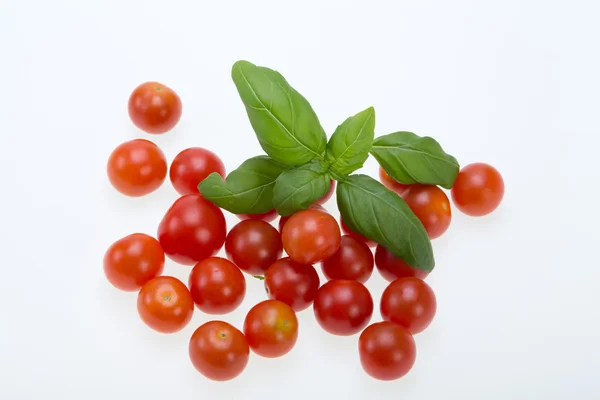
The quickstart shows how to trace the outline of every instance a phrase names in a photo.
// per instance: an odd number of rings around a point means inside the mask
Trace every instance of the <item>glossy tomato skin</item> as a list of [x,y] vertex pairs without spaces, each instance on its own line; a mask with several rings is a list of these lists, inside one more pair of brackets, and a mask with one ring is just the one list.
[[364,242],[368,247],[374,247],[378,244],[373,241],[351,230],[344,222],[340,216],[340,224],[342,232],[346,235],[349,235],[360,241]]
[[294,310],[289,306],[281,301],[269,299],[261,302],[252,307],[245,318],[243,331],[250,347],[256,354],[266,358],[273,358],[280,357],[288,353],[294,346],[297,340],[298,334],[298,321]]
[[420,185],[412,185],[402,196],[413,212],[423,224],[430,239],[434,239],[440,237],[447,230],[450,225],[452,217],[450,203],[446,194],[438,186]]
[[243,333],[233,326],[223,321],[210,321],[197,328],[190,339],[189,346],[189,356],[196,370],[209,379],[216,381],[227,381],[233,379],[241,374],[248,364],[250,351],[248,343]]
[[193,315],[194,309],[194,305],[192,297],[187,287],[179,280],[170,276],[159,276],[149,281],[143,286],[138,294],[137,305],[138,312],[143,322],[151,328],[159,332],[168,334],[177,332],[184,328],[190,321]]
[[456,207],[462,212],[470,216],[483,216],[491,213],[499,206],[504,196],[505,187],[503,179],[499,171],[491,165],[483,163],[473,163],[462,168],[457,177],[451,191],[451,196]]
[[271,225],[265,221],[257,220],[244,220],[233,227],[227,236],[225,247],[227,257],[244,272],[254,275],[262,275],[282,254],[282,245],[279,232]]
[[198,194],[190,194],[181,197],[173,203],[162,219],[158,229],[158,239],[166,255],[175,262],[185,265],[193,265],[217,253],[223,245],[226,237],[226,223],[225,218],[221,210]]
[[379,169],[379,174],[380,182],[386,187],[390,190],[401,196],[406,192],[411,185],[399,183],[388,175],[381,166]]
[[381,245],[378,245],[375,254],[375,265],[381,276],[389,282],[391,282],[399,278],[408,277],[416,277],[424,280],[428,275],[428,273],[422,270],[410,266],[400,258],[395,256]]
[[329,200],[330,200],[334,193],[336,188],[336,181],[334,180],[330,180],[330,186],[326,194],[314,203],[320,205],[326,204],[325,203]]
[[271,222],[277,218],[278,214],[275,209],[274,209],[262,214],[239,214],[237,215],[239,219],[244,220],[259,220],[267,222]]
[[151,134],[162,134],[170,130],[179,122],[182,112],[182,103],[180,97],[170,88],[158,82],[145,82],[134,89],[129,99],[128,106],[129,115],[133,123],[140,129]]
[[239,268],[228,260],[220,257],[209,257],[195,265],[189,277],[189,286],[192,297],[197,308],[208,314],[226,314],[235,310],[242,302],[246,293],[246,280]]
[[141,233],[134,233],[118,240],[111,245],[105,253],[103,261],[104,272],[109,282],[115,287],[124,291],[137,291],[148,281],[162,274],[164,268],[165,256],[159,242],[154,238],[148,235]]
[[359,355],[361,364],[365,372],[373,378],[384,381],[389,381],[398,379],[406,375],[412,368],[416,360],[416,344],[411,334],[405,328],[390,322],[385,321],[372,324],[363,331],[359,338]]
[[313,302],[320,285],[320,279],[315,269],[312,265],[303,265],[295,262],[288,258],[284,258],[275,262],[267,271],[264,278],[265,289],[269,298],[284,302],[298,312],[308,308]]
[[301,264],[313,264],[324,260],[330,257],[338,250],[341,240],[341,234],[339,226],[334,217],[327,213],[311,209],[307,209],[293,214],[283,227],[282,236],[283,247],[291,259]]
[[313,304],[314,313],[317,321],[323,329],[331,334],[341,336],[348,336],[353,335],[363,330],[367,325],[372,317],[374,306],[372,296],[366,287],[359,282],[348,280],[333,280],[324,284],[318,291]]
[[112,186],[120,193],[130,197],[140,197],[153,192],[160,187],[166,178],[167,168],[167,162],[164,154],[160,148],[152,142],[144,139],[137,139],[125,142],[116,147],[110,155],[107,164],[107,175]]
[[349,235],[344,235],[341,239],[341,243],[339,249],[334,255],[322,262],[322,270],[325,276],[329,280],[355,280],[364,284],[369,279],[372,274],[374,267],[374,262],[373,255],[369,247],[363,242]]
[[397,324],[402,326],[408,330],[414,335],[419,333],[426,329],[432,321],[436,313],[437,306],[435,294],[428,284],[419,278],[411,277],[399,279],[389,284],[387,288],[383,292],[380,303],[380,311],[383,319]]
[[198,187],[199,183],[209,175],[216,172],[224,178],[226,177],[225,167],[222,161],[216,154],[209,150],[198,147],[192,147],[184,150],[177,154],[173,160],[170,167],[169,172],[170,181],[175,189],[180,195],[193,194],[199,193]]
[[[283,232],[283,227],[287,221],[288,221],[291,216],[292,215],[288,216],[281,216],[279,220],[278,226],[279,232]],[[318,210],[318,211],[327,212],[325,208],[318,204],[315,203],[310,206],[309,205],[309,209]]]

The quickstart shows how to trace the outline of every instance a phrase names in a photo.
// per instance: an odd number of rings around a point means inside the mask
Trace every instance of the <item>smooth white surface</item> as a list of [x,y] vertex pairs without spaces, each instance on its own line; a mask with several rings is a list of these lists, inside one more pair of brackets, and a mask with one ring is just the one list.
[[[554,399],[597,399],[600,395],[600,319],[598,206],[600,110],[599,2],[593,1],[294,1],[246,1],[0,0],[0,163],[3,185],[1,230],[2,266],[0,330],[0,399],[329,399]],[[244,375],[226,385],[207,381],[191,367],[186,345],[193,329],[209,318],[197,311],[191,324],[181,333],[169,336],[153,333],[138,320],[134,295],[115,291],[103,277],[101,262],[105,249],[116,239],[135,231],[154,234],[161,216],[177,195],[168,182],[146,198],[128,199],[114,192],[104,176],[107,156],[119,142],[146,135],[132,127],[125,108],[130,90],[145,80],[158,80],[178,90],[185,108],[181,122],[170,134],[153,138],[171,160],[180,149],[195,145],[211,148],[223,158],[229,170],[260,151],[230,77],[231,64],[240,58],[277,69],[311,101],[329,135],[346,117],[372,105],[377,111],[377,135],[404,129],[435,137],[464,164],[481,160],[495,165],[504,175],[507,195],[500,209],[489,217],[473,220],[455,210],[450,231],[434,243],[437,267],[428,280],[438,296],[438,315],[429,330],[417,336],[418,358],[414,369],[402,380],[385,384],[366,377],[358,363],[357,337],[333,338],[318,328],[310,309],[300,314],[301,332],[296,348],[286,357],[271,361],[253,355]],[[240,326],[248,309],[264,296],[261,283],[250,279],[247,298],[239,310],[223,319]],[[165,271],[187,281],[188,268],[169,262]],[[385,283],[375,273],[368,285],[377,301]],[[372,158],[363,170],[375,176],[376,166]],[[332,199],[328,210],[338,213]]]

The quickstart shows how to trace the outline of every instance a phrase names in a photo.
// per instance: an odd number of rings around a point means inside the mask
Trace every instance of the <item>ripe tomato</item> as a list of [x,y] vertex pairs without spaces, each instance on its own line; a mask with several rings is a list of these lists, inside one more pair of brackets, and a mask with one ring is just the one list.
[[486,215],[494,211],[500,204],[504,196],[504,182],[500,173],[497,169],[490,165],[482,163],[474,163],[464,167],[459,173],[451,191],[453,202],[460,211],[471,216],[481,216]]
[[282,245],[279,232],[267,222],[258,220],[244,220],[233,227],[227,236],[225,246],[227,257],[243,271],[253,275],[262,275],[282,254]]
[[166,255],[174,261],[184,265],[193,265],[217,253],[223,245],[226,235],[226,223],[224,215],[220,209],[205,199],[198,193],[183,196],[176,200],[166,213],[161,222],[158,229],[158,239]]
[[143,286],[138,294],[137,305],[138,312],[142,320],[146,325],[155,330],[162,333],[174,333],[179,331],[185,327],[190,321],[193,315],[194,309],[194,305],[192,297],[187,287],[179,280],[170,276],[159,276],[149,281]]
[[221,159],[214,153],[206,149],[198,147],[193,147],[184,150],[177,154],[171,164],[169,172],[170,179],[175,190],[181,195],[198,193],[198,184],[215,171],[224,178],[226,174],[224,165]]
[[226,314],[235,310],[242,302],[245,296],[246,290],[246,281],[241,271],[230,261],[220,257],[209,257],[195,265],[189,277],[189,287],[194,302],[199,309],[208,314]]
[[409,189],[410,185],[400,183],[390,177],[382,167],[379,167],[379,175],[381,183],[390,190],[401,196]]
[[242,332],[228,323],[221,321],[209,321],[197,328],[190,339],[189,346],[189,355],[193,365],[201,374],[210,379],[216,381],[228,381],[240,375],[248,364],[250,350],[246,339]]
[[330,186],[326,194],[318,200],[314,204],[322,205],[326,203],[333,195],[335,191],[336,187],[336,181],[332,179],[330,182]]
[[404,199],[414,213],[423,224],[430,239],[434,239],[442,235],[449,227],[451,220],[451,209],[449,200],[445,193],[438,186],[420,185],[412,185],[403,195]]
[[275,209],[272,210],[262,214],[241,214],[237,215],[239,219],[244,220],[261,220],[266,222],[270,222],[274,220],[278,215],[278,214]]
[[109,282],[118,289],[125,291],[138,291],[145,283],[159,275],[162,274],[165,261],[165,255],[158,241],[154,238],[148,235],[141,233],[134,233],[118,240],[111,245],[105,253],[103,262],[104,272]]
[[303,265],[295,262],[288,258],[284,258],[277,261],[269,267],[265,275],[264,280],[265,288],[269,298],[278,300],[284,302],[298,312],[307,308],[312,304],[320,285],[320,279],[315,269],[312,265]]
[[424,280],[428,275],[428,273],[422,270],[410,266],[400,258],[395,256],[382,246],[378,244],[375,254],[375,264],[377,269],[383,278],[390,282],[391,282],[399,278],[408,277],[416,277]]
[[419,278],[411,277],[399,279],[389,284],[387,288],[383,292],[380,303],[380,311],[383,319],[400,325],[407,329],[414,335],[423,331],[429,326],[435,316],[437,307],[435,294],[428,284]]
[[156,82],[147,82],[136,87],[130,96],[128,104],[128,109],[129,115],[133,123],[140,129],[148,133],[155,134],[161,134],[170,130],[179,122],[182,112],[182,104],[180,98],[173,90],[166,86]]
[[349,235],[360,241],[364,242],[368,247],[374,247],[378,244],[373,241],[351,230],[350,229],[344,222],[340,215],[340,223],[342,231],[344,234]]
[[341,237],[340,229],[334,217],[327,213],[311,209],[307,209],[293,214],[285,224],[281,235],[283,244],[283,247],[291,259],[301,264],[313,264],[324,260],[332,256],[338,249],[340,245]]
[[374,307],[373,300],[369,291],[364,285],[356,281],[346,280],[331,280],[323,285],[318,291],[313,304],[314,312],[317,321],[324,330],[334,335],[349,336],[357,333],[364,329],[371,319]]
[[[287,221],[288,221],[291,216],[292,215],[288,216],[281,216],[279,220],[278,229],[279,227],[279,232],[283,232],[283,227]],[[319,210],[317,211],[327,212],[327,210],[320,205],[315,203],[308,207],[310,208],[307,209]]]
[[261,302],[252,307],[245,318],[243,331],[250,347],[255,353],[263,357],[270,358],[274,358],[282,356],[288,353],[296,343],[298,335],[298,321],[294,310],[286,304],[280,301],[269,299]]
[[164,154],[160,148],[154,143],[144,139],[137,139],[125,142],[116,147],[110,155],[107,164],[107,174],[110,182],[114,188],[122,194],[132,197],[138,197],[146,195],[154,191],[160,187],[166,178],[167,168],[167,162]]
[[416,358],[416,345],[414,340],[410,333],[404,328],[391,322],[384,321],[372,324],[363,331],[359,338],[359,355],[361,364],[365,372],[372,377],[379,380],[388,381],[399,379],[408,373],[414,365]]
[[363,242],[349,235],[345,235],[341,237],[341,243],[337,252],[331,257],[322,262],[322,271],[328,280],[332,280],[336,279],[343,280],[355,280],[364,284],[369,279],[372,274],[374,267],[373,255],[369,247]]

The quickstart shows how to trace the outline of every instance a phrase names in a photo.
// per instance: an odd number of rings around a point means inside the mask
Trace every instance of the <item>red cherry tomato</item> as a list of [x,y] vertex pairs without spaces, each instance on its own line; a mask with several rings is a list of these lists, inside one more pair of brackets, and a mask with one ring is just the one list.
[[385,186],[390,190],[401,196],[408,190],[411,185],[399,183],[388,175],[381,166],[379,169],[379,175],[381,183]]
[[255,305],[248,313],[244,322],[244,333],[251,349],[257,354],[263,357],[270,358],[280,357],[288,353],[294,346],[297,340],[298,334],[298,321],[294,310],[286,304],[277,300],[266,300]]
[[189,278],[189,287],[194,302],[199,309],[208,314],[226,314],[235,310],[242,302],[245,296],[246,290],[246,281],[241,271],[231,261],[218,257],[209,257],[199,263],[193,268]]
[[452,188],[451,193],[454,203],[459,210],[464,213],[471,216],[481,216],[486,215],[494,211],[499,205],[503,199],[505,190],[503,178],[497,169],[490,165],[482,163],[475,163],[466,166],[460,171]]
[[214,153],[206,149],[198,147],[193,147],[184,150],[177,154],[171,164],[169,172],[170,179],[175,190],[181,195],[198,193],[198,187],[199,183],[212,173],[216,172],[224,178],[226,174],[224,165],[220,158]]
[[129,116],[134,124],[140,129],[151,134],[162,134],[170,130],[179,122],[182,112],[182,103],[178,95],[170,88],[162,84],[155,82],[147,82],[136,87],[129,98],[128,107]]
[[250,351],[249,346],[243,333],[233,326],[223,321],[210,321],[197,328],[191,337],[189,344],[189,356],[196,370],[209,379],[216,381],[228,381],[240,375],[248,364]]
[[312,265],[303,265],[295,262],[288,258],[284,258],[275,262],[266,272],[264,282],[267,293],[269,298],[278,300],[287,304],[297,312],[301,311],[307,308],[312,304],[320,285],[320,279],[315,269]]
[[359,338],[359,355],[361,364],[365,372],[373,378],[384,381],[389,381],[398,379],[404,376],[410,371],[414,364],[416,359],[416,345],[414,340],[410,333],[404,328],[391,322],[384,321],[372,324],[363,331]]
[[382,246],[378,244],[375,254],[375,264],[377,269],[383,278],[390,282],[391,282],[399,278],[410,277],[416,277],[424,280],[428,275],[428,273],[422,270],[410,266],[400,258],[395,256]]
[[283,244],[283,247],[291,259],[301,264],[313,264],[324,260],[332,256],[339,249],[341,238],[341,232],[336,220],[330,214],[315,210],[307,209],[293,214],[285,224],[281,235]]
[[337,252],[331,257],[322,262],[322,271],[328,280],[355,280],[364,284],[369,279],[372,274],[374,267],[374,262],[373,255],[369,247],[363,242],[349,235],[346,235],[341,237],[341,243]]
[[148,281],[162,274],[165,261],[165,255],[158,241],[154,238],[148,235],[141,233],[134,233],[118,240],[109,247],[104,256],[103,265],[105,274],[109,282],[118,289],[125,291],[137,291]]
[[138,197],[146,195],[154,191],[160,187],[166,178],[167,168],[167,162],[164,154],[160,148],[155,144],[145,139],[137,139],[125,142],[116,147],[110,155],[107,164],[107,174],[110,182],[114,188],[122,194],[132,197]]
[[437,307],[435,294],[428,284],[419,278],[411,277],[399,279],[389,284],[387,288],[383,292],[380,303],[380,311],[383,319],[400,325],[406,328],[414,335],[423,331],[429,326],[435,316]]
[[369,291],[364,285],[356,281],[344,280],[333,280],[324,284],[318,291],[313,304],[314,312],[317,321],[324,330],[334,335],[345,336],[349,336],[357,333],[364,329],[371,319],[374,307],[373,300]]
[[282,245],[279,232],[267,222],[258,220],[244,220],[239,223],[229,232],[225,244],[226,256],[243,271],[253,275],[262,275],[282,254]]
[[318,200],[314,204],[322,205],[326,203],[332,197],[334,192],[335,192],[336,187],[336,183],[335,179],[330,181],[330,186],[326,194]]
[[449,228],[451,221],[451,209],[449,200],[445,193],[437,186],[419,185],[412,185],[403,195],[404,199],[414,213],[423,224],[430,239],[435,239],[442,235]]
[[344,234],[349,235],[360,241],[364,242],[368,247],[374,247],[378,244],[373,241],[351,230],[350,229],[344,222],[340,215],[340,223],[342,231]]
[[226,223],[225,218],[221,210],[205,199],[198,193],[183,196],[176,200],[166,213],[161,222],[158,229],[158,239],[166,255],[174,261],[184,265],[193,265],[217,253],[223,245],[226,235]]
[[182,282],[175,278],[170,276],[159,276],[149,281],[143,286],[138,294],[137,305],[138,312],[142,320],[146,325],[155,330],[162,333],[174,333],[179,331],[185,327],[190,321],[193,315],[194,309],[194,305],[192,297],[187,287]]
[[239,219],[244,220],[261,220],[266,222],[270,222],[277,218],[278,214],[275,209],[272,210],[262,214],[241,214],[237,215]]
[[[288,216],[281,216],[279,220],[278,229],[279,227],[279,232],[283,232],[283,227],[287,221],[288,221],[291,216],[292,215]],[[319,210],[317,211],[327,212],[327,210],[320,205],[315,203],[315,204],[310,205],[308,209]]]

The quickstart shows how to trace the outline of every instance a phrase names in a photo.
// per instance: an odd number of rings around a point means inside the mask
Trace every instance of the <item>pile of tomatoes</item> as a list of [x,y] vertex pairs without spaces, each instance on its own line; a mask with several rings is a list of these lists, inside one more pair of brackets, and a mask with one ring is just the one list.
[[[283,356],[293,348],[297,340],[299,328],[296,314],[312,306],[317,323],[331,335],[359,335],[358,349],[362,366],[368,375],[381,380],[393,380],[404,376],[413,366],[416,356],[414,335],[426,329],[436,314],[436,297],[425,280],[427,273],[411,267],[379,245],[349,230],[342,220],[338,221],[321,206],[333,195],[334,183],[326,195],[309,208],[279,219],[278,230],[271,224],[278,216],[275,210],[261,215],[240,215],[240,222],[228,231],[223,211],[202,197],[196,186],[211,173],[216,172],[225,178],[225,166],[219,157],[211,151],[198,147],[182,150],[169,165],[161,149],[149,140],[137,139],[120,144],[109,157],[107,169],[108,177],[114,188],[124,195],[136,197],[151,193],[163,184],[168,173],[172,185],[181,196],[166,212],[154,237],[143,233],[134,233],[118,240],[109,247],[104,256],[104,271],[109,283],[122,291],[138,291],[137,308],[141,319],[148,327],[165,334],[178,332],[190,322],[195,309],[210,315],[225,315],[239,307],[246,294],[246,274],[264,279],[266,298],[249,310],[241,330],[224,321],[212,320],[196,328],[189,341],[189,356],[196,369],[210,380],[225,381],[235,378],[246,368],[251,351],[262,357],[274,358]],[[129,100],[129,114],[134,124],[147,133],[156,134],[166,133],[176,125],[182,113],[181,99],[172,89],[155,82],[149,82],[136,87]],[[489,214],[500,204],[504,191],[503,179],[495,168],[478,162],[462,169],[451,192],[455,206],[467,215],[479,216]],[[430,238],[437,238],[448,229],[451,219],[450,200],[438,186],[404,185],[394,181],[380,169],[380,180],[390,189],[401,195],[424,225]],[[370,324],[375,307],[371,294],[364,284],[376,269],[390,283],[382,294],[379,308],[383,321]],[[187,284],[173,277],[162,275],[166,257],[182,265],[192,267]],[[315,264],[319,265],[327,281],[322,285]],[[227,258],[214,256],[224,247]]]

